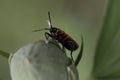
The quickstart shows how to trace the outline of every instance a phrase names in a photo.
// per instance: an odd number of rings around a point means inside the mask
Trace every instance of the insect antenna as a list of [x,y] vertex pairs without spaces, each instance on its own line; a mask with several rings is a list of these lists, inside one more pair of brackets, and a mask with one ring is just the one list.
[[31,32],[36,32],[46,30],[51,30],[48,28],[44,28],[42,29],[34,30]]
[[31,31],[33,32],[36,32],[46,30],[50,30],[51,27],[52,29],[51,19],[50,15],[50,11],[48,11],[48,15],[49,21],[48,19],[48,24],[50,28],[46,28],[35,30]]
[[52,27],[50,14],[50,11],[48,11],[48,19],[49,17],[48,24],[51,29]]

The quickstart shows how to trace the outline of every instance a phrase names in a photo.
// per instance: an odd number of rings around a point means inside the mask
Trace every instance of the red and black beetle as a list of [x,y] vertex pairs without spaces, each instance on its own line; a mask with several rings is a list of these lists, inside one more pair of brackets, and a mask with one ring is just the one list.
[[[51,33],[45,32],[45,36],[47,40],[49,36],[50,37],[56,40],[60,43],[62,44],[62,46],[71,51],[71,57],[73,61],[72,52],[76,50],[79,46],[75,40],[72,40],[74,39],[70,37],[72,36],[70,36],[62,30],[58,28],[52,26],[51,21],[50,12],[48,12],[48,16],[49,18],[48,23],[50,28],[47,28],[36,30],[33,31],[35,32],[43,30],[49,30],[50,32]],[[82,53],[81,52],[81,54],[82,54]]]

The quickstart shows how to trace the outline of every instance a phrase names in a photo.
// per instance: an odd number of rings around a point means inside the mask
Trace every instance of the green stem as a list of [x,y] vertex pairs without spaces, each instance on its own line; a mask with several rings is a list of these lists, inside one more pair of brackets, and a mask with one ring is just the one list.
[[5,52],[0,50],[0,55],[8,59],[9,57],[9,53]]

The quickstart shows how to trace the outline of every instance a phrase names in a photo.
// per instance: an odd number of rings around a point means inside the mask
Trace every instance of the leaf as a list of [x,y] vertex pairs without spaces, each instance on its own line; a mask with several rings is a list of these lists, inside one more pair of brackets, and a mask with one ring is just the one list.
[[9,53],[5,52],[0,50],[0,55],[8,59],[9,57]]
[[108,3],[106,11],[106,15],[104,21],[103,26],[100,37],[98,43],[96,50],[94,63],[93,72],[93,76],[97,78],[99,80],[120,80],[120,41],[119,43],[120,39],[120,0],[108,0]]

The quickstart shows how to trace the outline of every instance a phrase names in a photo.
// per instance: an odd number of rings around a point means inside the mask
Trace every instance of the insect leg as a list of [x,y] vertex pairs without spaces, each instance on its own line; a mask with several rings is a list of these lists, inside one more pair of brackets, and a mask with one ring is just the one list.
[[64,46],[62,46],[62,50],[66,53],[66,51]]
[[75,66],[77,66],[80,61],[82,57],[83,51],[83,46],[84,44],[83,37],[80,39],[82,39],[81,48],[79,53],[75,61]]
[[72,54],[73,51],[70,52],[72,53],[70,53],[72,61],[74,62],[74,60]]
[[53,37],[50,33],[46,32],[45,31],[45,36],[48,41],[49,36],[50,37]]

